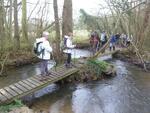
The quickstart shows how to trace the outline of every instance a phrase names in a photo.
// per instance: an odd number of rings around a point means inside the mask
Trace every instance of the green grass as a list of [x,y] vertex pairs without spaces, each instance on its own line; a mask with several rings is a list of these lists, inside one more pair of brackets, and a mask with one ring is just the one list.
[[76,43],[89,43],[89,35],[88,31],[84,30],[74,30],[74,35],[73,33],[74,36],[73,41]]
[[0,107],[0,113],[7,113],[12,110],[12,109],[17,108],[24,106],[21,101],[22,100],[13,100],[15,101],[10,104],[1,106]]
[[88,62],[91,64],[98,66],[101,70],[101,71],[105,71],[110,64],[104,61],[96,60],[89,60]]
[[[89,41],[89,34],[87,30],[74,30],[73,33],[73,42],[76,43],[88,43]],[[55,41],[55,31],[53,31],[50,33],[49,40],[51,42]]]
[[103,71],[104,72],[108,69],[106,68],[112,64],[107,63],[107,62],[93,59],[91,59],[87,61],[88,68],[89,66],[90,68],[90,69],[92,72],[98,74],[96,75],[101,75]]
[[[89,42],[89,32],[86,30],[74,30],[73,33],[73,42],[75,43],[84,44],[88,44]],[[29,42],[30,42],[28,45],[24,39],[20,38],[20,50],[31,50],[33,46],[34,40],[35,42],[36,37],[31,34],[28,38],[29,38]],[[6,51],[12,51],[13,49],[13,43],[14,45],[13,41],[8,41],[8,39],[7,39],[5,40],[4,41],[3,50]],[[51,44],[55,41],[55,31],[51,31],[53,32],[50,32],[49,40]]]

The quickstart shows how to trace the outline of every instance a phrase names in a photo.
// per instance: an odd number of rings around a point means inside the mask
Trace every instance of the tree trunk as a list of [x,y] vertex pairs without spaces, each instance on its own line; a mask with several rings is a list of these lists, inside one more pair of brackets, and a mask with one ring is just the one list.
[[4,47],[3,48],[4,44],[4,2],[5,1],[1,0],[0,5],[0,51],[3,51]]
[[10,41],[12,40],[12,9],[13,5],[12,0],[10,0],[10,4],[9,15],[9,32],[8,36]]
[[57,0],[53,0],[54,14],[55,19],[55,23],[56,37],[56,56],[55,54],[57,62],[60,62],[61,58],[60,47],[60,27],[59,23],[58,10]]
[[65,35],[69,32],[73,32],[73,26],[72,11],[72,0],[64,0],[63,13],[62,18],[63,16],[62,27],[62,37],[64,37],[64,35]]
[[27,26],[27,18],[26,5],[26,0],[22,0],[22,35],[23,39],[25,39],[28,44],[28,39]]
[[18,8],[17,4],[17,0],[14,0],[14,50],[18,51],[16,50],[20,49],[20,39],[19,32],[18,19],[18,13],[17,6]]

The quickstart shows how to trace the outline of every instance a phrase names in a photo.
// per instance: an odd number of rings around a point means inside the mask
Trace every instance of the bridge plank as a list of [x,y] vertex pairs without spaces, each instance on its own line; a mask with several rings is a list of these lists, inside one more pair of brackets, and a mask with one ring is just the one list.
[[64,74],[65,73],[60,71],[56,73],[58,74],[57,75],[63,76]]
[[59,77],[61,76],[57,74],[59,73],[55,73],[53,71],[51,76],[50,74],[49,77],[54,79],[58,77]]
[[52,72],[58,75],[62,76],[66,75],[64,74],[68,72],[69,71],[65,71],[61,70],[63,71],[59,71],[56,73],[57,72]]
[[52,76],[51,78],[48,76],[43,76],[37,77],[37,76],[33,78],[35,78],[39,80],[39,81],[43,79],[45,81],[41,81],[45,83],[46,83],[51,80],[53,80]]
[[33,88],[37,87],[26,80],[21,81],[26,84],[27,84]]
[[29,78],[33,81],[34,81],[40,84],[41,85],[45,84],[43,83],[45,82],[42,82],[37,79],[33,77]]
[[0,93],[0,101],[2,102],[7,100],[7,98],[3,95]]
[[33,89],[32,88],[32,87],[21,81],[20,81],[17,83],[29,90]]
[[74,70],[74,68],[69,69],[72,71],[65,71],[67,72],[62,71],[61,73],[61,71],[57,72],[52,71],[53,74],[57,74],[54,76],[61,77],[62,77]]
[[8,87],[3,88],[13,96],[16,97],[14,96],[18,95],[15,91]]
[[[41,82],[45,83],[45,85],[48,81],[46,77],[44,76],[38,76],[40,77],[35,76],[33,77]],[[44,79],[45,79],[44,81],[40,81]]]
[[34,81],[29,78],[28,80],[27,78],[27,81],[34,85],[39,86],[40,86],[40,84]]
[[68,69],[64,66],[62,66],[58,67],[55,71],[55,69],[51,70],[57,72],[61,70],[65,70],[64,71]]
[[18,88],[13,85],[10,85],[9,87],[19,94],[22,94],[24,92],[22,91]]
[[62,65],[55,68],[53,68],[50,70],[57,71],[61,68],[64,68],[64,65]]
[[[62,69],[64,70],[60,70],[56,72],[62,75],[63,74],[65,74],[63,73],[69,70]],[[61,72],[62,73],[60,73],[60,72]]]
[[47,79],[47,81],[51,81],[55,79],[56,79],[56,77],[52,75],[50,75],[46,77]]
[[64,71],[68,69],[69,68],[63,67],[61,67],[56,70],[58,71],[52,70],[56,72],[57,72],[61,70],[65,70]]
[[43,76],[38,80],[42,81],[40,80],[44,80],[46,84],[48,82],[50,78],[47,77],[49,76]]
[[51,75],[47,76],[46,76],[41,77],[40,75],[40,79],[39,78],[38,76],[34,76],[34,78],[39,80],[41,80],[42,78],[43,80],[44,81],[41,81],[46,83],[54,80],[61,75],[57,75],[59,74],[55,72],[56,73],[52,73],[55,71],[53,71],[52,70]]
[[6,97],[8,99],[12,98],[13,96],[6,91],[7,90],[1,89],[0,88],[0,93]]
[[45,81],[49,82],[55,79],[54,76],[51,76],[49,75],[42,78],[46,80]]
[[24,92],[28,91],[29,90],[25,88],[21,85],[18,83],[13,84],[18,88]]
[[55,76],[61,76],[61,74],[57,73],[59,72],[51,71],[51,73]]
[[46,81],[41,81],[41,79],[45,78],[41,76],[35,76],[32,78],[34,78],[41,82],[45,84],[46,83],[48,82]]
[[54,80],[60,76],[55,75],[57,74],[53,75],[52,74],[48,76],[47,75],[47,79],[49,82]]

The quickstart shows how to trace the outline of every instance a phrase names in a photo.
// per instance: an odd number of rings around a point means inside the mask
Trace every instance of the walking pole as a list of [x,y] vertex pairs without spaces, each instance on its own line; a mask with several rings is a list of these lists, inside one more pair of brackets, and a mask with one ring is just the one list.
[[75,64],[75,48],[74,50],[74,66]]
[[74,56],[73,54],[74,57],[73,66],[76,67],[75,64],[75,56],[76,54],[75,49],[73,49],[74,53],[73,51]]
[[57,62],[54,58],[53,56],[53,59],[55,63],[54,66],[56,72],[57,70],[56,71],[57,63]]
[[54,65],[55,71],[58,71],[56,70],[57,64],[57,63],[55,59],[54,60],[54,56],[53,53],[51,53],[53,61],[55,62]]

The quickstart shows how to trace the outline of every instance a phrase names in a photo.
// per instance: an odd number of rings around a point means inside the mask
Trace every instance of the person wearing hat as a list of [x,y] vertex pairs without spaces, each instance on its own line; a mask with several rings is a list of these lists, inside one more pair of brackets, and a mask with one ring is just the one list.
[[37,48],[39,52],[39,54],[37,54],[37,56],[40,60],[41,58],[40,67],[41,75],[44,76],[48,76],[50,74],[48,70],[48,62],[50,59],[50,54],[52,51],[52,47],[51,47],[49,42],[48,39],[49,33],[47,32],[43,32],[42,37],[41,38],[37,38],[36,40],[36,44],[38,44],[38,48]]
[[72,49],[76,47],[77,46],[72,44],[73,42],[72,43],[73,36],[72,32],[69,32],[68,34],[63,37],[66,39],[66,45],[65,43],[66,47],[63,51],[66,55],[67,53],[67,58],[65,64],[66,68],[68,68],[72,67],[71,61]]

